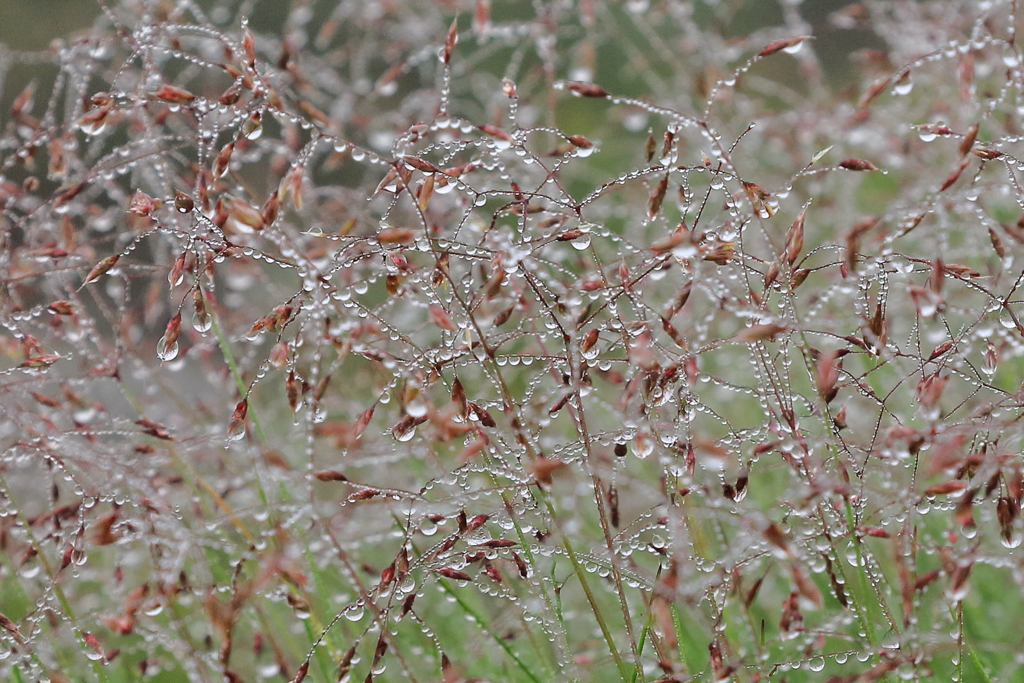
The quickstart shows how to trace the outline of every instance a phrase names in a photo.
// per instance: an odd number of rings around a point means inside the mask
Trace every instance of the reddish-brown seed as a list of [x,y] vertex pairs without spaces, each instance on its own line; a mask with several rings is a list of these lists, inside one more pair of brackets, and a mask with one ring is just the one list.
[[988,229],[988,239],[992,244],[992,248],[995,252],[995,255],[1002,259],[1007,257],[1007,246],[1002,242],[1002,238],[999,237],[999,233],[990,227]]
[[323,470],[314,473],[314,477],[318,480],[324,482],[347,482],[348,480],[344,474],[340,472],[332,470]]
[[978,124],[972,124],[968,129],[960,143],[959,148],[959,152],[962,157],[970,153],[976,140],[979,129]]
[[428,314],[431,322],[441,329],[451,332],[457,332],[458,329],[445,310],[435,303],[428,306]]
[[413,241],[418,233],[418,231],[410,228],[392,227],[380,229],[376,237],[381,244],[391,245],[394,244],[403,244]]
[[451,55],[458,40],[457,27],[457,22],[453,20],[448,30],[445,41],[442,53],[442,60],[447,65],[450,61]]
[[59,400],[42,393],[33,391],[31,394],[34,399],[39,403],[49,407],[58,407],[61,405]]
[[975,146],[971,151],[977,157],[985,161],[993,160],[1003,156],[1004,153],[996,149],[979,146]]
[[228,431],[229,435],[237,433],[244,425],[248,409],[248,399],[241,399],[236,405],[229,422]]
[[0,628],[16,639],[16,640],[20,645],[24,646],[24,639],[18,627],[13,620],[12,620],[4,614],[0,613]]
[[178,87],[165,84],[159,87],[154,93],[156,97],[172,104],[187,104],[196,99],[196,96],[188,90]]
[[417,206],[421,212],[425,212],[433,195],[435,184],[435,174],[431,173],[425,177],[417,192]]
[[930,354],[928,358],[929,361],[934,360],[943,355],[953,348],[954,344],[954,340],[948,340],[936,346]]
[[74,305],[67,301],[61,300],[52,302],[47,306],[47,310],[56,315],[61,315],[68,316],[74,314]]
[[465,526],[464,533],[472,532],[485,524],[489,518],[489,514],[481,514],[475,516],[467,521]]
[[691,242],[692,238],[690,231],[686,224],[681,222],[672,233],[665,237],[655,241],[649,247],[652,252],[659,255],[665,254],[686,243]]
[[755,213],[760,214],[767,212],[771,213],[769,208],[767,202],[771,195],[759,185],[751,182],[741,181],[741,185]]
[[594,143],[584,136],[580,135],[572,135],[568,137],[569,142],[575,146],[582,149],[590,149],[594,147]]
[[462,581],[466,581],[468,582],[473,580],[471,576],[463,571],[447,567],[438,570],[438,574],[445,578]]
[[668,183],[668,177],[666,176],[660,180],[651,193],[648,204],[648,217],[652,219],[657,215],[660,209],[667,191]]
[[744,329],[733,338],[733,341],[741,343],[752,343],[762,341],[768,341],[772,340],[780,334],[786,331],[786,326],[775,323],[766,323],[754,325]]
[[949,380],[949,376],[941,376],[937,374],[933,374],[927,376],[919,382],[917,389],[917,397],[922,406],[926,407],[930,407],[937,404]]
[[965,490],[968,486],[968,482],[960,480],[954,480],[930,486],[925,490],[924,495],[929,496],[947,495]]
[[604,98],[609,96],[608,92],[596,84],[575,81],[571,81],[566,84],[570,91],[579,96],[594,98]]
[[215,178],[221,178],[225,176],[229,169],[231,156],[235,147],[235,142],[229,142],[220,150],[215,160],[213,168],[213,174]]
[[277,218],[279,207],[279,192],[276,190],[269,195],[269,196],[260,211],[261,218],[260,223],[261,226],[269,226],[273,224]]
[[250,29],[245,28],[243,32],[242,45],[246,65],[252,68],[255,66],[256,53],[254,36]]
[[[489,124],[483,124],[477,127],[482,132],[491,137],[504,141],[512,141],[512,136],[496,126]],[[447,171],[448,176],[455,175],[451,171]]]
[[490,17],[490,0],[476,0],[473,13],[472,28],[475,34],[479,37],[485,36],[491,24]]
[[285,384],[286,392],[286,396],[290,409],[294,412],[298,409],[301,390],[301,386],[295,375],[294,371],[289,371]]
[[762,49],[758,56],[765,57],[776,53],[784,49],[793,47],[801,43],[809,38],[809,36],[795,36],[771,42]]
[[876,166],[870,162],[865,160],[854,158],[848,158],[840,161],[839,166],[844,169],[854,171],[874,171],[878,170]]
[[969,163],[969,158],[965,157],[958,163],[957,167],[953,169],[944,181],[939,190],[941,192],[946,190],[956,182]]
[[180,333],[181,319],[181,314],[177,313],[167,324],[163,338],[163,353],[167,354],[170,348],[176,345]]
[[786,234],[786,241],[784,253],[784,258],[789,265],[793,265],[803,248],[804,236],[804,226],[806,214],[806,206],[798,215],[790,227]]
[[120,254],[116,254],[105,258],[90,270],[83,283],[83,286],[94,282],[114,267],[120,258]]
[[488,411],[477,404],[472,402],[467,402],[467,408],[470,413],[474,414],[483,426],[492,428],[497,426],[495,421]]
[[291,683],[301,683],[305,679],[308,672],[309,666],[309,662],[307,661],[301,664],[293,678],[291,679]]

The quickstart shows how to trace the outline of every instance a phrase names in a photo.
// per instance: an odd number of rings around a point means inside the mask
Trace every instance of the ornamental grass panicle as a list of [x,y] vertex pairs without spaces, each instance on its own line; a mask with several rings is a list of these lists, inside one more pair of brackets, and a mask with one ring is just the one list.
[[1019,680],[1024,576],[1020,569],[1024,354],[1023,77],[1014,0],[704,1],[591,0],[524,3],[509,0],[241,2],[74,0],[49,17],[44,4],[5,9],[0,45],[0,681],[618,681],[627,682]]

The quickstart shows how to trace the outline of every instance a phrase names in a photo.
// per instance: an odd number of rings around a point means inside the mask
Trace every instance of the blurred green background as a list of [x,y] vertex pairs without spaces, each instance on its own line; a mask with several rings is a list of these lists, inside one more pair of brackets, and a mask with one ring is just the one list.
[[[54,38],[70,36],[89,27],[101,13],[100,5],[94,0],[0,0],[0,41],[12,50],[44,50]],[[810,24],[817,41],[815,47],[826,71],[837,77],[843,72],[849,53],[878,43],[866,28],[840,29],[828,22],[831,14],[855,3],[851,0],[805,0],[796,7],[803,19]],[[783,6],[775,0],[745,0],[738,3],[727,32],[739,37],[764,27],[785,23]],[[255,25],[282,26],[293,3],[283,0],[255,0],[251,16]],[[518,0],[506,2],[493,0],[492,12],[496,16],[509,10],[532,12],[532,4]],[[473,0],[447,3],[465,12],[472,12]],[[693,4],[696,12],[707,6],[702,0],[684,0]],[[217,4],[217,0],[200,0],[199,5],[207,9]],[[238,8],[240,0],[223,0],[230,8]],[[335,3],[314,1],[308,4],[329,6]],[[653,0],[652,7],[663,3]]]

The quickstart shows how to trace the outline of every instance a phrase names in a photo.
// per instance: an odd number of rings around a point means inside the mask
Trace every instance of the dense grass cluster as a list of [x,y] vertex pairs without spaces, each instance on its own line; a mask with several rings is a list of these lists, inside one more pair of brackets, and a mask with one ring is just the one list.
[[1024,681],[1021,541],[1024,285],[1024,84],[1015,1],[837,1],[827,14],[797,0],[372,1],[99,0],[92,27],[31,52],[0,47],[0,673],[2,681],[602,681]]

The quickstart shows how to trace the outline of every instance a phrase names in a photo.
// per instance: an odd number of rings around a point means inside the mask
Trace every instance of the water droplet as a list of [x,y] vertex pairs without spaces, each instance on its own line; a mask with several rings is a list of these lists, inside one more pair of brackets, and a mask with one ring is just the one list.
[[109,117],[104,117],[96,121],[92,121],[80,124],[79,129],[88,136],[97,136],[103,133],[107,126],[108,120]]
[[966,598],[970,590],[970,585],[968,581],[964,581],[961,585],[955,588],[951,586],[946,590],[946,598],[952,602],[958,602]]
[[569,241],[573,248],[581,251],[587,249],[591,243],[591,237],[589,233],[585,233]]
[[257,670],[258,677],[266,679],[277,676],[281,672],[280,666],[276,663],[268,663],[260,666]]
[[999,359],[998,351],[991,341],[988,341],[986,349],[982,369],[990,378],[996,371],[998,369]]
[[263,130],[259,112],[256,112],[243,123],[241,129],[242,134],[247,140],[254,141],[261,137]]
[[158,350],[157,355],[160,360],[166,362],[173,360],[178,356],[179,350],[179,346],[176,341],[172,343],[168,344],[165,337],[162,337],[158,343]]
[[633,451],[636,456],[642,459],[650,455],[654,449],[654,441],[648,433],[641,431],[636,434]]
[[408,402],[405,407],[406,412],[410,417],[417,418],[426,415],[428,411],[428,404],[423,400],[418,398]]
[[238,441],[245,437],[246,431],[246,425],[245,420],[239,420],[229,424],[229,429],[226,437],[228,441]]
[[893,86],[893,92],[897,95],[907,95],[913,90],[913,82],[908,78],[903,78]]

